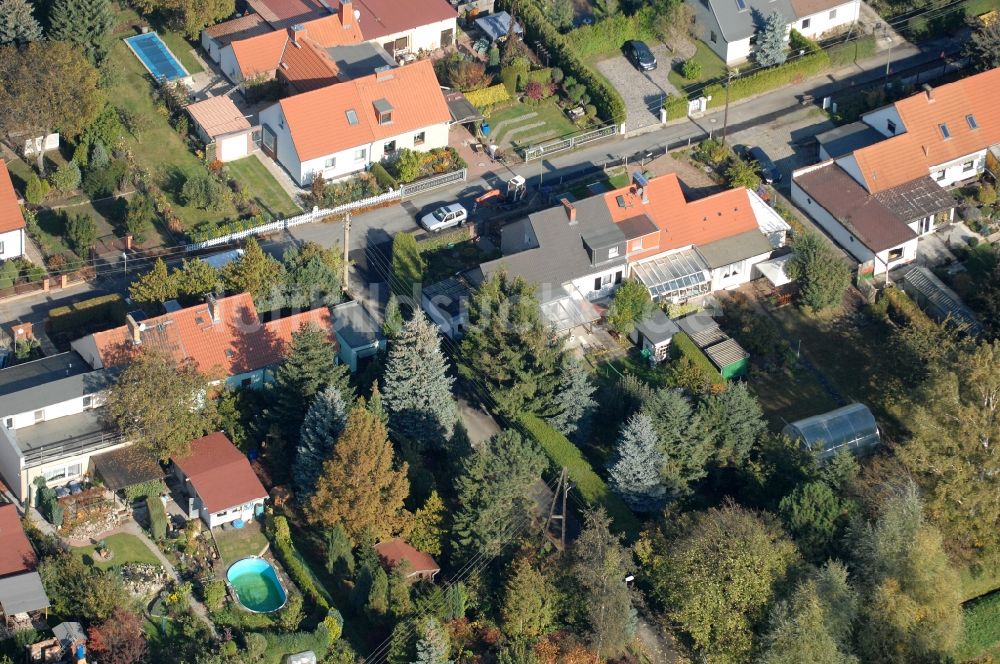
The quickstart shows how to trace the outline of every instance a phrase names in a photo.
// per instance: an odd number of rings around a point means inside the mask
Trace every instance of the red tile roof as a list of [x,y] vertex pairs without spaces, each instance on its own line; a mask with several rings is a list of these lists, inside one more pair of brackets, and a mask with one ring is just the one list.
[[227,134],[252,129],[249,122],[230,97],[222,95],[206,99],[189,105],[185,108],[197,124],[201,126],[209,137],[213,138]]
[[249,79],[262,74],[269,74],[277,69],[288,40],[287,34],[281,30],[245,39],[232,42],[231,47],[238,64],[240,72],[244,79]]
[[[927,175],[932,167],[966,156],[1000,142],[1000,67],[933,89],[930,95],[923,91],[894,104],[906,132],[853,152],[854,156],[868,192],[876,193]],[[941,123],[947,126],[950,137],[945,138],[940,128]],[[971,113],[978,128],[972,129],[967,120]]]
[[0,562],[0,578],[33,571],[37,562],[35,553],[22,527],[19,515],[16,508],[13,504],[0,505]]
[[298,93],[307,92],[338,83],[338,70],[335,63],[324,53],[307,40],[296,45],[291,42],[285,50],[281,60],[280,75],[292,85]]
[[[306,161],[370,143],[375,140],[394,136],[449,121],[450,115],[430,60],[422,60],[379,74],[374,74],[284,99],[279,102],[300,161]],[[373,102],[380,99],[386,99],[392,107],[392,123],[379,125]],[[345,113],[351,109],[357,114],[358,123],[351,125]]]
[[[335,13],[300,23],[298,30],[287,28],[237,41],[233,41],[231,45],[242,75],[245,79],[277,71],[280,66],[285,77],[292,81],[325,78],[332,82],[336,81],[337,68],[333,61],[324,54],[321,49],[361,43],[363,39],[356,23],[346,30]],[[304,68],[301,72],[292,71],[298,67]],[[306,86],[312,90],[318,86]]]
[[388,567],[394,567],[405,560],[409,565],[409,575],[421,573],[435,573],[440,571],[440,567],[430,555],[415,549],[412,545],[399,538],[375,544],[375,550]]
[[248,13],[243,16],[208,27],[203,31],[211,38],[224,45],[238,39],[244,39],[259,34],[263,34],[272,30],[271,26],[266,23],[261,16],[255,13]]
[[267,492],[257,477],[245,455],[234,446],[224,433],[216,432],[191,442],[189,454],[182,456],[175,456],[171,459],[190,481],[205,507],[211,514],[259,499],[267,498]]
[[374,40],[391,35],[408,31],[418,27],[445,20],[457,18],[457,12],[447,0],[407,0],[403,2],[399,0],[353,0],[354,8],[360,12],[360,26],[366,40]]
[[207,304],[202,304],[142,321],[141,346],[132,345],[128,325],[92,334],[102,364],[107,367],[125,363],[138,348],[151,347],[167,352],[178,362],[190,358],[203,373],[222,372],[226,377],[253,371],[277,364],[282,358],[293,333],[305,324],[312,323],[328,332],[331,343],[336,344],[330,312],[325,306],[261,324],[251,296],[244,293],[218,299],[219,321],[214,323]]
[[25,223],[18,200],[6,164],[0,158],[0,232],[8,232],[25,228]]

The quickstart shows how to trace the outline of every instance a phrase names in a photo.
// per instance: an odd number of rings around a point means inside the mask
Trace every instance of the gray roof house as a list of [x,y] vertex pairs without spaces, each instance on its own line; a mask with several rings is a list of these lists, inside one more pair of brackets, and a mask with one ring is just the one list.
[[381,327],[359,301],[349,301],[331,308],[331,315],[339,347],[339,357],[349,368],[353,374],[358,371],[360,361],[373,356],[385,348],[386,341]]
[[71,351],[0,370],[0,474],[20,501],[28,499],[33,479],[43,475],[50,486],[70,483],[87,474],[92,456],[126,444],[119,433],[106,422],[102,408],[105,390],[113,384],[117,369],[92,370],[78,353]]

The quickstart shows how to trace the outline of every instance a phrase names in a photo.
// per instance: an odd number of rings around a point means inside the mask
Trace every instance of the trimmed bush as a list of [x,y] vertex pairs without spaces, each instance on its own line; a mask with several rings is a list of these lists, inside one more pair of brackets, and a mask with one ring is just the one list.
[[526,83],[536,82],[543,85],[544,85],[552,81],[552,68],[543,68],[528,72],[526,75]]
[[700,63],[692,58],[683,63],[681,70],[683,77],[688,80],[696,80],[700,78],[702,74],[702,68]]
[[162,480],[156,479],[125,487],[123,491],[125,499],[129,502],[133,502],[141,498],[157,497],[166,488]]
[[272,543],[277,557],[296,585],[311,602],[323,611],[328,613],[331,607],[329,603],[319,590],[314,581],[312,576],[305,566],[295,554],[294,546],[291,540],[290,531],[287,520],[284,516],[275,516],[272,534]]
[[84,328],[98,322],[116,325],[124,324],[127,311],[123,298],[118,293],[89,299],[74,304],[54,308],[49,311],[49,328],[51,332],[57,333]]
[[546,453],[554,469],[566,467],[575,489],[590,506],[602,506],[612,518],[615,529],[631,538],[636,537],[641,525],[636,517],[620,498],[610,490],[606,484],[597,474],[578,448],[571,443],[567,438],[535,415],[521,415],[520,421],[527,435],[534,439]]
[[157,496],[147,496],[145,501],[149,515],[150,523],[150,531],[154,540],[162,540],[166,538],[167,526],[167,515],[162,500]]
[[379,186],[384,189],[397,189],[399,186],[398,182],[388,173],[383,165],[379,162],[374,162],[371,167],[371,172]]
[[725,380],[719,371],[707,356],[697,346],[685,332],[679,332],[673,336],[671,343],[671,349],[676,357],[686,357],[699,369],[705,373],[712,385],[725,385]]
[[474,106],[481,109],[494,104],[510,101],[511,97],[504,84],[498,84],[485,88],[465,93],[466,98]]
[[203,590],[204,602],[209,609],[214,611],[221,608],[226,597],[226,587],[223,581],[215,579],[204,583]]
[[654,6],[646,6],[633,14],[617,13],[590,25],[580,27],[570,32],[568,38],[572,41],[577,54],[583,59],[593,59],[600,56],[618,53],[626,41],[636,39],[647,41],[657,41],[657,35],[654,27],[655,11]]
[[887,311],[891,319],[895,322],[909,327],[926,328],[932,327],[934,323],[920,307],[900,288],[883,289],[881,297],[887,301]]

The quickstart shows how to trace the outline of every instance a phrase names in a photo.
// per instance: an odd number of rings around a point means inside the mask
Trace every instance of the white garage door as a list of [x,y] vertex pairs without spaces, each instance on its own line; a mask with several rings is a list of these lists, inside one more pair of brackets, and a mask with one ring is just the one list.
[[217,145],[218,151],[218,159],[223,162],[239,159],[247,156],[247,145],[248,141],[246,135],[241,135],[220,140]]

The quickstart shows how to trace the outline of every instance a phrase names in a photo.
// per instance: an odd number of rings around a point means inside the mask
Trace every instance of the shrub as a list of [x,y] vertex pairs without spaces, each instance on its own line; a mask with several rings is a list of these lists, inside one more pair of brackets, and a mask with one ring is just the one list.
[[695,344],[685,332],[679,332],[673,336],[670,346],[675,359],[686,358],[698,369],[703,372],[707,380],[713,385],[724,385],[724,378],[712,362]]
[[145,235],[151,226],[154,214],[153,202],[149,196],[141,193],[136,193],[128,202],[125,222],[126,230],[139,245],[145,241]]
[[27,180],[25,195],[25,199],[29,204],[36,205],[40,204],[48,193],[50,188],[48,183],[40,178],[33,172]]
[[526,434],[535,440],[547,454],[554,468],[566,467],[574,487],[590,506],[603,506],[613,520],[615,529],[626,534],[630,537],[637,535],[640,525],[636,517],[619,497],[611,491],[594,470],[578,448],[571,443],[568,438],[534,415],[523,414],[520,419]]
[[525,87],[527,90],[527,85],[532,82],[536,82],[540,84],[544,85],[552,81],[552,68],[543,68],[530,71],[526,74],[526,80]]
[[123,491],[125,499],[129,502],[133,502],[141,498],[154,497],[158,497],[165,488],[162,480],[151,480],[126,487]]
[[167,515],[162,500],[157,496],[147,496],[145,501],[149,515],[150,523],[150,533],[154,540],[162,540],[166,538],[167,526]]
[[371,172],[379,186],[385,189],[397,189],[399,186],[398,182],[389,174],[381,163],[376,162],[371,165]]
[[461,60],[451,64],[448,68],[448,79],[452,86],[463,92],[478,90],[486,87],[491,83],[492,77],[486,73],[484,64],[477,61]]
[[982,205],[987,205],[987,206],[995,204],[997,200],[997,193],[994,187],[988,183],[984,183],[978,190],[976,196],[977,201]]
[[325,612],[329,612],[331,608],[328,602],[320,592],[314,581],[312,576],[305,566],[295,554],[287,519],[283,516],[276,516],[273,523],[272,542],[274,546],[275,553],[293,581],[310,600],[313,604]]
[[557,67],[553,67],[549,69],[550,73],[550,79],[552,83],[559,84],[563,80],[564,76],[563,70]]
[[688,112],[688,101],[685,96],[679,96],[672,93],[667,96],[664,106],[668,120],[678,119],[686,117]]
[[186,205],[190,205],[203,209],[219,209],[224,201],[221,185],[213,178],[206,174],[196,174],[186,180],[181,189],[181,196]]
[[396,156],[388,165],[388,170],[395,178],[399,182],[411,182],[420,176],[424,163],[424,155],[416,151],[406,148],[398,150]]
[[481,109],[487,106],[511,100],[511,96],[504,84],[498,84],[483,89],[470,92],[465,95],[469,102],[474,106]]
[[221,608],[226,597],[226,588],[224,582],[218,579],[214,579],[205,583],[203,587],[204,600],[208,609],[214,611]]
[[542,84],[536,81],[529,81],[525,88],[525,96],[530,100],[537,103],[541,101],[544,95],[544,92]]
[[74,252],[81,256],[85,257],[96,241],[97,230],[96,223],[90,215],[83,213],[76,213],[64,216],[65,222],[66,236]]
[[52,184],[59,192],[70,192],[80,187],[82,179],[82,175],[79,166],[73,161],[69,161],[60,166],[52,176]]
[[73,304],[54,308],[49,311],[49,328],[54,333],[58,333],[85,328],[97,322],[119,325],[125,322],[126,306],[121,295],[111,294],[86,300]]
[[654,25],[656,13],[654,7],[648,6],[632,14],[618,13],[590,25],[573,30],[568,36],[580,58],[589,59],[618,52],[626,41],[633,39],[652,41],[658,39]]
[[92,199],[104,198],[113,194],[119,187],[125,178],[127,171],[127,164],[121,160],[116,160],[103,167],[94,167],[92,158],[91,164],[83,180],[82,187],[85,193]]
[[693,59],[689,59],[682,64],[681,72],[685,79],[690,80],[696,80],[700,78],[702,74],[702,69],[701,64]]
[[502,84],[510,96],[515,95],[517,91],[518,69],[511,65],[501,69],[501,78]]

